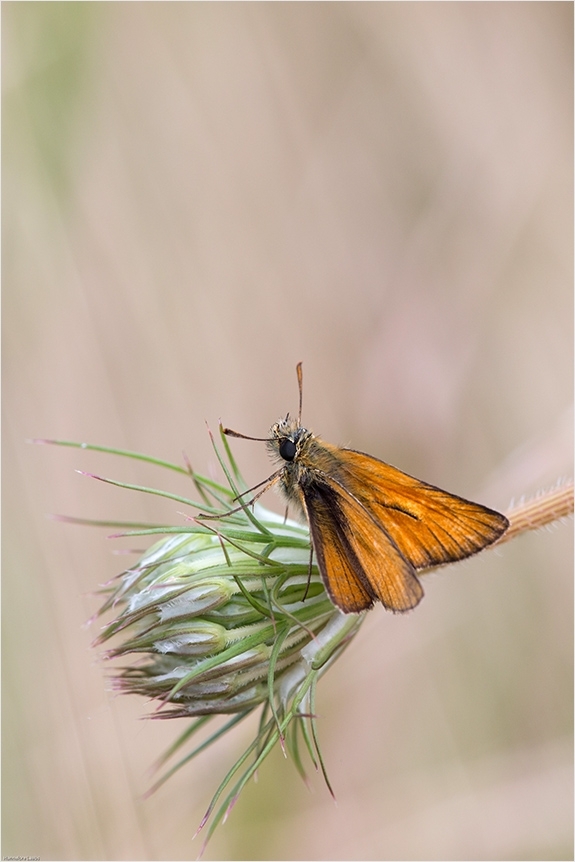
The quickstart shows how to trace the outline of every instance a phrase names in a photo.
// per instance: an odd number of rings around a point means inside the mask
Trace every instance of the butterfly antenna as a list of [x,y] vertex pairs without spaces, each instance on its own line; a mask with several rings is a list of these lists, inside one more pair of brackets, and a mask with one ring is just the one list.
[[269,442],[269,438],[258,438],[245,435],[239,432],[237,432],[227,427],[223,427],[221,432],[227,436],[243,439],[261,442]]
[[296,367],[296,371],[297,375],[299,392],[299,402],[298,421],[298,425],[302,426],[301,425],[302,408],[303,390],[303,381],[302,362],[299,362]]

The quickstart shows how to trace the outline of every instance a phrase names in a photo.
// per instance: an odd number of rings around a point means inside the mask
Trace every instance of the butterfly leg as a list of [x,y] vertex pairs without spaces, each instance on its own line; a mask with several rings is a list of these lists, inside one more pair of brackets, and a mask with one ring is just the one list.
[[310,543],[310,556],[308,574],[308,578],[305,592],[302,601],[304,601],[307,597],[309,589],[311,582],[313,559],[314,550],[313,549],[313,544]]

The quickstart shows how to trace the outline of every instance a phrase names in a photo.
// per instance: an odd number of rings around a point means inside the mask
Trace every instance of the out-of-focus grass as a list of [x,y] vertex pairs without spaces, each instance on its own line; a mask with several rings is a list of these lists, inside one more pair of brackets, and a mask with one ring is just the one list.
[[[146,704],[109,698],[84,625],[98,603],[88,594],[126,564],[99,533],[46,521],[45,512],[179,522],[178,508],[101,487],[72,472],[76,468],[110,475],[110,463],[97,454],[26,447],[25,437],[69,438],[130,448],[175,460],[183,447],[201,473],[215,469],[203,419],[261,436],[278,416],[296,408],[295,363],[304,360],[304,420],[326,439],[370,452],[430,482],[497,507],[571,472],[572,268],[572,8],[570,4],[29,4],[3,5],[4,781],[3,854],[70,859],[190,858],[196,851],[190,840],[214,787],[244,743],[240,734],[201,758],[145,803],[146,769],[182,727],[138,722]],[[375,609],[353,646],[319,687],[319,730],[338,808],[317,781],[310,796],[281,755],[267,765],[208,850],[212,858],[572,858],[572,645],[571,528],[531,536],[426,580],[426,599],[415,613],[399,618]],[[270,472],[263,447],[238,440],[233,447],[247,478],[257,482]],[[123,463],[119,479],[151,485],[158,476]]]

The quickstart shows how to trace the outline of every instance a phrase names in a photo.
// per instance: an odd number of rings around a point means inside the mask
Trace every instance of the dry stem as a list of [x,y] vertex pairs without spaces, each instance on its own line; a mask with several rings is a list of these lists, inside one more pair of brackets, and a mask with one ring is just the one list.
[[512,539],[526,531],[538,529],[560,519],[572,515],[574,510],[574,488],[573,479],[555,486],[550,490],[540,492],[534,497],[526,501],[522,501],[517,505],[512,507],[505,513],[510,523],[508,530],[495,544],[499,545]]

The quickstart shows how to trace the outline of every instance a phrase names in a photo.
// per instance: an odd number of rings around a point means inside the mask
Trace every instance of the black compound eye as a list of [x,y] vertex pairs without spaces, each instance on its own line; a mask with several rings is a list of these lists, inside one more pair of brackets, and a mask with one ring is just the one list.
[[296,453],[296,444],[292,440],[288,438],[284,438],[281,442],[279,446],[279,453],[281,457],[285,460],[290,462],[294,460]]

